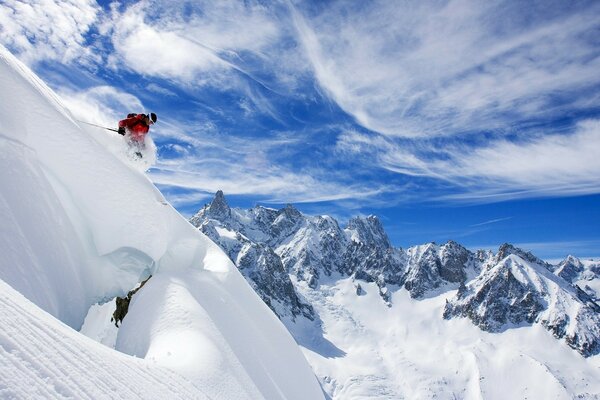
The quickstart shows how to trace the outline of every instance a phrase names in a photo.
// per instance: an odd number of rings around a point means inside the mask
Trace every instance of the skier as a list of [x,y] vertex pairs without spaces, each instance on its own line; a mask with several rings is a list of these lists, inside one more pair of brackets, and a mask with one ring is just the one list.
[[157,117],[155,113],[151,113],[149,114],[128,114],[126,119],[119,121],[118,126],[118,133],[128,137],[130,145],[137,147],[136,155],[141,158],[142,156],[141,152],[145,147],[144,139],[152,124],[156,123]]

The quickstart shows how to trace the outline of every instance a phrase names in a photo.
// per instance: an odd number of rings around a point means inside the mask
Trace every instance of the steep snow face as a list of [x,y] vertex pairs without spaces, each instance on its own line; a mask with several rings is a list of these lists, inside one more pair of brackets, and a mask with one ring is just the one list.
[[[220,248],[192,226],[175,211],[146,177],[119,152],[113,152],[107,142],[123,144],[123,139],[95,129],[79,127],[48,87],[4,49],[0,48],[0,157],[0,213],[3,223],[0,228],[0,278],[42,309],[75,329],[80,329],[90,305],[124,294],[151,273],[153,277],[135,296],[116,338],[110,339],[121,352],[152,360],[130,362],[130,366],[141,366],[137,374],[108,374],[116,385],[105,390],[141,385],[153,379],[150,364],[164,366],[175,372],[165,375],[169,385],[178,385],[183,375],[190,383],[181,387],[198,391],[190,395],[183,388],[181,397],[321,399],[322,392],[313,374],[291,336],[250,287]],[[97,353],[97,346],[87,346],[85,351],[58,351],[39,335],[47,334],[55,338],[79,336],[75,331],[56,333],[57,321],[36,323],[37,314],[25,321],[27,334],[16,342],[1,338],[0,364],[21,370],[28,369],[30,360],[13,356],[28,353],[35,347],[39,388],[29,387],[33,381],[14,379],[10,389],[27,393],[43,390],[54,364],[69,366],[70,374],[98,373],[83,358],[104,359],[107,370],[112,365],[110,360],[133,359],[113,350]],[[0,311],[9,315],[23,311],[16,302],[0,302]],[[215,206],[214,214],[227,212]]]

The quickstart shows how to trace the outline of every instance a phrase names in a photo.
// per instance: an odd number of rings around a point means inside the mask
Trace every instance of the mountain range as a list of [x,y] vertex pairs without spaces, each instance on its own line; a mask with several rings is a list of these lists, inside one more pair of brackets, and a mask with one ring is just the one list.
[[[299,343],[306,342],[307,324],[317,330],[321,336],[330,329],[324,325],[317,305],[330,289],[339,290],[339,281],[351,282],[354,299],[350,304],[365,294],[367,287],[375,289],[381,304],[393,310],[395,296],[405,292],[414,304],[434,298],[443,298],[444,302],[431,318],[442,320],[466,319],[482,332],[498,334],[508,331],[541,327],[559,341],[584,357],[596,356],[600,351],[599,263],[586,261],[570,256],[557,265],[550,264],[525,251],[510,244],[502,244],[496,253],[489,250],[471,251],[453,240],[441,245],[429,243],[404,249],[392,246],[380,220],[375,216],[352,218],[343,229],[332,216],[305,216],[292,205],[277,210],[260,206],[246,210],[229,207],[222,191],[218,191],[212,201],[200,209],[189,221],[222,248],[263,300],[286,325]],[[326,378],[321,377],[323,387],[327,387]]]
[[310,319],[315,317],[314,308],[298,295],[288,274],[316,289],[322,276],[331,276],[333,272],[356,280],[357,295],[361,295],[360,282],[374,282],[383,301],[391,308],[390,292],[402,289],[408,291],[411,297],[417,299],[458,288],[455,296],[447,302],[443,318],[466,317],[482,329],[493,332],[524,323],[540,323],[582,355],[589,356],[600,352],[600,310],[597,287],[600,275],[600,263],[585,264],[571,255],[557,265],[552,265],[525,251],[508,244],[501,245],[497,253],[483,250],[473,252],[453,241],[440,245],[430,243],[406,249],[393,247],[379,219],[375,216],[355,217],[342,229],[336,220],[328,216],[307,217],[290,204],[279,210],[257,206],[249,210],[229,208],[222,191],[218,191],[211,203],[204,206],[189,220],[224,250],[269,307],[280,317],[289,315],[294,319],[300,315]]

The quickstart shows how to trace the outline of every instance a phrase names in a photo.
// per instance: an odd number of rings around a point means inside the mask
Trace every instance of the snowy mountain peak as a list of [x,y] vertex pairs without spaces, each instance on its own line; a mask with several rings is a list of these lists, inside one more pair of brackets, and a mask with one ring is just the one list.
[[212,217],[218,219],[228,218],[231,217],[231,209],[226,201],[224,196],[223,191],[219,190],[216,193],[214,198],[210,204],[207,213]]
[[562,278],[566,281],[576,286],[597,302],[600,301],[600,263],[589,260],[585,260],[583,261],[576,257],[570,255],[558,264],[554,270],[554,274]]
[[469,318],[484,331],[498,332],[511,327],[538,322],[558,338],[564,338],[567,344],[585,356],[591,356],[600,352],[600,316],[597,305],[583,293],[579,294],[576,289],[567,285],[560,279],[556,277],[534,257],[535,263],[519,254],[507,254],[499,263],[459,289],[455,298],[447,302],[444,312],[445,319],[461,316]]
[[[336,220],[327,216],[307,217],[290,204],[279,210],[256,207],[250,210],[233,209],[226,226],[207,215],[201,220],[192,222],[225,249],[268,305],[281,317],[287,314],[294,318],[301,315],[317,319],[309,305],[292,287],[286,276],[291,275],[296,283],[304,281],[311,290],[318,290],[322,278],[338,273],[353,280],[376,284],[379,297],[388,307],[392,307],[392,288],[403,288],[415,299],[429,298],[454,289],[458,291],[445,307],[444,318],[467,317],[483,330],[498,332],[517,325],[539,323],[559,338],[564,338],[570,346],[587,356],[595,353],[600,342],[600,333],[592,326],[598,318],[593,292],[590,288],[598,281],[593,272],[597,264],[591,264],[588,269],[580,270],[576,278],[590,279],[579,291],[562,278],[553,274],[551,266],[532,254],[509,244],[501,245],[496,255],[487,249],[473,253],[455,241],[439,245],[433,242],[409,248],[405,251],[392,247],[380,219],[374,216],[352,218],[345,229],[341,230]],[[580,265],[575,258],[568,258],[557,271],[567,271],[570,265]],[[355,283],[362,288],[353,292],[365,294],[363,285]]]
[[578,275],[584,270],[584,266],[582,262],[576,257],[569,255],[561,262],[556,266],[555,272],[556,274],[569,282],[573,282]]
[[530,252],[518,248],[513,245],[508,243],[503,243],[499,248],[498,252],[496,256],[496,262],[501,262],[502,260],[510,255],[514,255],[518,256],[527,261],[543,266],[548,269],[553,269],[551,265],[546,262],[535,256]]
[[351,240],[370,246],[380,246],[386,248],[390,248],[391,244],[387,235],[379,218],[373,215],[369,215],[367,218],[355,217],[349,220],[346,230],[350,235]]

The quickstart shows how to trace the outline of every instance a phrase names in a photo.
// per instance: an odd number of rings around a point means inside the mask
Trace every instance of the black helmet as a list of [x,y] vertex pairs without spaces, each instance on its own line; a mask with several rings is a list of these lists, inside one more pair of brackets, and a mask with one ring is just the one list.
[[157,121],[157,115],[155,113],[151,113],[150,112],[149,117],[153,122],[154,123],[158,122]]

